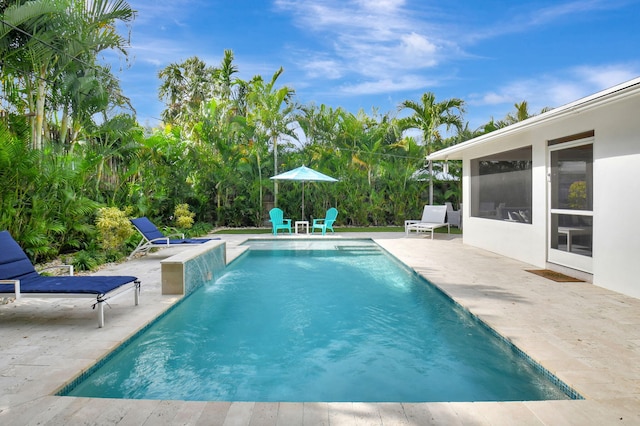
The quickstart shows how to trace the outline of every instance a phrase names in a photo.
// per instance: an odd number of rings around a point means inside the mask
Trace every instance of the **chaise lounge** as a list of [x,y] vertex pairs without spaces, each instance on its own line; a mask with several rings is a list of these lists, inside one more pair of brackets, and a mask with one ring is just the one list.
[[446,222],[447,206],[445,205],[424,205],[423,214],[421,220],[405,220],[405,232],[407,237],[411,231],[415,231],[418,234],[422,232],[431,232],[431,239],[433,239],[435,229],[446,226],[450,234],[450,224]]
[[[183,233],[165,236],[147,217],[142,217],[129,220],[143,237],[138,245],[128,257],[129,261],[136,253],[146,253],[153,248],[164,248],[174,246],[191,245],[202,244],[212,240],[218,240],[221,238],[199,238],[185,239]],[[172,239],[172,237],[181,237],[178,239]]]
[[22,249],[7,231],[0,231],[0,294],[6,294],[13,295],[16,299],[25,298],[96,298],[92,308],[98,308],[98,325],[101,329],[104,325],[104,304],[109,301],[133,290],[135,306],[139,304],[140,282],[138,278],[133,276],[73,276],[73,265],[59,265],[69,269],[69,275],[63,276],[48,276],[40,275]]

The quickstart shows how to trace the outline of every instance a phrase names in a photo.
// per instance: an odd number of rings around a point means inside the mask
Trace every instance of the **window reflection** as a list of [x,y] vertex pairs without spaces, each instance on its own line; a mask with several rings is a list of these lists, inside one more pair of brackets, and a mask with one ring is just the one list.
[[471,160],[471,215],[475,217],[532,224],[532,146],[519,149],[500,153],[489,156]]
[[551,168],[553,187],[552,185],[551,209],[563,209],[591,211],[593,207],[592,186],[592,174],[593,162],[592,145],[585,145],[551,152]]
[[551,219],[552,223],[551,228],[551,247],[555,249],[586,256],[592,256],[593,224],[593,216],[562,214],[552,214]]

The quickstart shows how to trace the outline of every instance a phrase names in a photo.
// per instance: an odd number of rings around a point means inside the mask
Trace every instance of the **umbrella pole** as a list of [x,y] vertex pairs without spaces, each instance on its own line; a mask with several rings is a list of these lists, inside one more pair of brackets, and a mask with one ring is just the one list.
[[305,220],[304,211],[304,189],[305,183],[303,180],[302,185],[302,216],[301,220],[303,221]]

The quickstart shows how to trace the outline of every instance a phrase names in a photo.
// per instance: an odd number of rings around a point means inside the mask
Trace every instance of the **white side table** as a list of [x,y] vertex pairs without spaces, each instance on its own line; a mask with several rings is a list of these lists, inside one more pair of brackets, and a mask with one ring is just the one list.
[[310,233],[309,232],[309,222],[307,221],[296,221],[294,222],[295,230],[295,234],[299,234],[299,227],[302,227],[306,234]]
[[587,234],[588,230],[578,227],[564,227],[560,226],[557,230],[558,234],[565,234],[567,241],[566,248],[567,246],[567,252],[571,252],[572,248],[572,240],[573,236]]

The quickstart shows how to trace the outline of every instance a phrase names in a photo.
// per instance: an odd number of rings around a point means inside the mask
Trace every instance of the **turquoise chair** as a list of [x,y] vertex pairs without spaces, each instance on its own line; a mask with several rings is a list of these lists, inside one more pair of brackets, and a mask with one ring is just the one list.
[[272,231],[275,236],[280,229],[287,230],[291,235],[291,219],[284,219],[284,214],[282,210],[278,208],[272,208],[269,213],[270,217],[270,221],[272,224]]
[[312,235],[315,229],[319,229],[322,231],[322,235],[326,235],[326,230],[331,230],[329,231],[334,232],[333,225],[336,220],[339,211],[335,208],[330,208],[326,213],[325,218],[318,219],[314,219],[312,225]]

